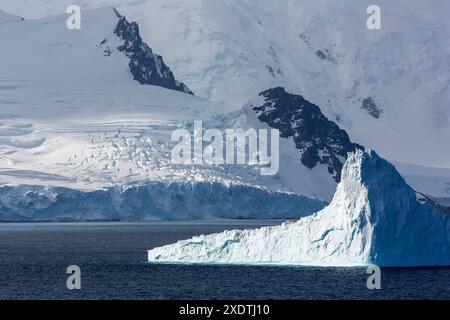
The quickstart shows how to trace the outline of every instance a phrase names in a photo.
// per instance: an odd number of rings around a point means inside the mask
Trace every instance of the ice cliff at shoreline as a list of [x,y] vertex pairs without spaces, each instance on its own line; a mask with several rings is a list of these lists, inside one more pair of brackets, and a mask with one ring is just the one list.
[[149,262],[185,263],[277,264],[317,265],[334,266],[375,264],[384,266],[450,265],[450,216],[435,211],[430,205],[421,203],[416,199],[416,195],[392,165],[372,151],[364,152],[359,150],[350,155],[343,168],[341,181],[330,205],[311,216],[305,217],[295,222],[284,223],[280,226],[268,227],[252,230],[240,230],[227,231],[218,234],[197,236],[191,239],[149,250],[148,257]]
[[99,190],[87,191],[58,187],[31,186],[27,185],[13,186],[0,186],[0,221],[81,221],[104,220],[138,221],[159,220],[229,219],[265,219],[294,218],[308,215],[324,207],[324,203],[318,200],[287,192],[276,192],[263,188],[239,184],[208,181],[198,182],[180,182],[148,182],[142,185],[130,186],[118,186]]

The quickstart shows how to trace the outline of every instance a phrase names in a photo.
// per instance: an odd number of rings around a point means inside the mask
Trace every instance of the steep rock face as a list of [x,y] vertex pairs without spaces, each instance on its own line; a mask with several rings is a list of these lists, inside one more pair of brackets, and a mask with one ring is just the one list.
[[193,94],[191,90],[183,83],[177,81],[169,68],[165,64],[162,57],[152,52],[151,48],[141,39],[139,32],[139,25],[135,22],[128,22],[126,18],[115,11],[119,18],[119,21],[113,33],[125,42],[117,48],[120,51],[124,52],[130,60],[129,64],[130,70],[135,80],[142,84],[155,85],[170,89],[181,91],[186,93]]
[[81,19],[81,25],[79,30],[72,30],[66,27],[66,21],[68,17],[67,13],[34,20],[24,20],[19,17],[0,11],[0,65],[2,81],[15,79],[32,80],[41,83],[54,83],[58,85],[96,87],[112,82],[119,83],[119,86],[144,84],[157,86],[192,94],[187,86],[177,81],[175,77],[160,55],[153,52],[140,36],[138,23],[130,22],[116,10],[111,7],[89,10],[82,10]]
[[322,265],[331,266],[376,264],[388,266],[450,265],[450,216],[438,212],[428,204],[423,204],[416,199],[415,192],[410,188],[392,165],[372,151],[366,152],[357,149],[346,161],[342,174],[342,178],[332,202],[323,210],[295,222],[285,223],[279,226],[262,228],[254,230],[235,230],[206,236],[202,235],[170,245],[149,250],[147,259],[152,262],[218,263]]
[[[141,37],[149,40],[152,48],[162,55],[176,76],[184,81],[199,96],[229,104],[236,111],[251,97],[268,88],[283,86],[290,92],[299,92],[320,107],[322,113],[345,130],[355,142],[378,151],[390,160],[432,167],[450,168],[450,148],[441,148],[450,144],[450,107],[448,109],[450,72],[450,26],[448,17],[444,13],[450,10],[450,2],[445,0],[378,0],[377,4],[390,15],[383,15],[382,30],[369,30],[366,25],[368,1],[332,0],[273,1],[265,0],[222,0],[212,1],[147,0],[122,3],[120,8],[128,17],[140,21]],[[382,113],[377,120],[373,115],[380,113],[369,103],[361,104],[369,96]],[[417,190],[427,194],[427,183],[421,183]],[[416,145],[421,145],[422,152],[417,152]]]
[[343,130],[339,128],[337,124],[327,119],[322,113],[319,107],[303,98],[301,95],[297,95],[286,92],[284,88],[280,87],[276,87],[262,92],[258,95],[264,99],[263,105],[252,105],[253,110],[257,111],[258,119],[273,128],[280,130],[280,136],[284,138],[289,138],[293,137],[295,143],[295,147],[299,150],[300,154],[301,163],[310,169],[314,168],[319,163],[326,165],[329,172],[335,181],[339,183],[342,167],[348,152],[352,152],[358,149],[364,150],[364,147],[350,141],[348,134]]

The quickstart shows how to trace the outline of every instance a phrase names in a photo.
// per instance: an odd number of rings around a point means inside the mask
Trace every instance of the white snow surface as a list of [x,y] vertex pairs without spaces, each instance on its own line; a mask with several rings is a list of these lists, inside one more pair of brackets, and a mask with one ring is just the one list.
[[[126,56],[114,48],[120,44],[119,39],[112,34],[119,19],[112,8],[84,11],[83,16],[84,29],[78,30],[68,30],[65,26],[66,15],[62,15],[0,26],[0,149],[0,183],[11,185],[41,185],[58,186],[89,190],[95,190],[114,185],[147,180],[160,181],[180,177],[186,181],[200,179],[196,173],[183,168],[170,170],[170,135],[173,130],[194,120],[207,118],[226,111],[221,104],[211,103],[203,99],[154,86],[143,86],[132,79]],[[113,52],[108,56],[104,55],[103,39],[108,39],[107,43]]]
[[[409,164],[398,169],[416,190],[435,197],[450,198],[449,158],[450,133],[448,129],[449,73],[449,24],[443,12],[447,2],[411,1],[380,1],[383,14],[383,31],[368,31],[365,27],[365,2],[305,1],[196,0],[88,1],[33,1],[33,7],[29,2],[3,0],[0,8],[27,17],[35,18],[63,12],[72,3],[82,4],[82,30],[68,30],[65,26],[66,14],[24,21],[20,17],[0,11],[0,184],[9,186],[30,185],[71,188],[85,191],[100,190],[121,185],[141,185],[150,182],[201,182],[208,181],[266,188],[273,191],[291,192],[327,201],[332,199],[336,184],[323,166],[310,170],[301,165],[291,140],[282,139],[280,173],[273,177],[262,177],[256,167],[202,166],[194,167],[174,166],[170,163],[170,134],[173,129],[191,124],[193,120],[205,120],[215,127],[260,125],[248,109],[229,114],[231,110],[240,110],[245,101],[260,91],[276,85],[284,85],[290,92],[302,94],[349,133],[352,141],[374,148],[387,159]],[[111,50],[120,43],[113,33],[118,18],[112,8],[84,9],[114,4],[130,20],[138,20],[143,38],[155,52],[161,53],[178,80],[186,82],[200,98],[153,86],[142,86],[132,79],[126,56],[114,49],[110,56],[105,56],[104,38]],[[360,108],[361,100],[370,95],[383,110],[380,119],[374,119]],[[330,51],[329,60],[321,60],[315,53],[318,49]]]
[[[170,153],[172,147],[171,134],[177,128],[192,127],[193,120],[203,120],[205,125],[224,129],[233,126],[239,127],[241,120],[247,126],[247,115],[243,112],[229,114],[229,107],[225,104],[154,86],[143,86],[132,79],[126,56],[114,49],[122,43],[113,34],[118,18],[112,7],[83,12],[82,30],[68,30],[65,25],[66,14],[28,21],[5,14],[1,19],[9,22],[0,25],[0,150],[0,221],[43,221],[117,219],[142,220],[157,219],[246,218],[262,218],[299,217],[322,208],[334,185],[325,190],[318,179],[314,182],[314,171],[310,172],[292,157],[290,166],[304,171],[311,185],[285,182],[279,176],[262,177],[257,166],[224,166],[209,165],[185,166],[172,164]],[[105,44],[113,52],[105,56]],[[333,181],[324,171],[323,180]],[[287,144],[287,151],[294,146]]]
[[[373,1],[331,0],[272,1],[268,0],[139,0],[34,0],[32,5],[28,1],[2,0],[1,7],[5,10],[29,18],[40,18],[63,12],[70,4],[79,4],[84,9],[113,5],[130,19],[138,21],[143,38],[156,52],[160,53],[180,81],[185,82],[198,96],[222,103],[221,107],[228,111],[240,109],[247,100],[263,90],[280,85],[318,105],[326,116],[348,132],[352,141],[374,149],[391,162],[412,164],[418,171],[398,169],[418,191],[435,196],[450,197],[449,179],[441,179],[435,184],[427,177],[422,177],[420,167],[450,169],[450,163],[450,109],[447,104],[450,99],[450,23],[445,13],[450,10],[450,3],[445,0],[381,0],[376,3],[381,7],[382,29],[370,31],[366,28],[367,8]],[[121,71],[125,77],[130,77],[125,64],[116,63],[120,56],[114,56],[100,75],[112,82]],[[67,54],[67,65],[77,66],[69,72],[77,74],[79,70],[91,70],[97,64],[75,64],[84,54],[71,54],[73,47]],[[382,112],[379,119],[374,118],[361,108],[362,100],[370,96]],[[58,40],[43,42],[64,51],[74,34],[64,30]],[[47,64],[35,63],[31,60],[19,59],[30,73],[39,70],[49,73]],[[25,47],[26,34],[11,39],[3,33],[1,38]],[[33,42],[23,52],[40,51]],[[316,53],[319,49],[326,54],[326,59],[320,59]],[[82,10],[87,15],[86,29],[90,28],[89,11]],[[82,41],[98,44],[95,36]],[[13,75],[23,68],[14,64]],[[63,22],[64,15],[54,21],[53,25]],[[57,62],[62,59],[58,56],[48,61]],[[10,59],[3,59],[6,65],[11,65]],[[21,57],[15,53],[11,57]],[[109,62],[99,61],[103,65]]]
[[394,164],[410,186],[416,190],[433,197],[445,199],[445,198],[450,199],[450,169],[446,168],[441,168],[422,166],[398,162],[394,162]]
[[[0,169],[0,184],[9,186],[26,185],[40,185],[90,191],[130,184],[134,185],[157,181],[164,182],[221,182],[226,185],[231,183],[264,188],[274,191],[291,192],[329,202],[337,185],[324,167],[319,166],[311,171],[302,165],[292,140],[282,139],[280,171],[276,176],[263,177],[257,166],[207,166],[176,166],[171,163],[170,152],[174,144],[170,141],[172,130],[183,127],[192,127],[193,120],[203,120],[205,128],[214,127],[219,129],[261,127],[255,113],[248,108],[229,114],[230,104],[215,102],[154,86],[143,86],[132,79],[126,56],[114,49],[122,43],[112,34],[119,18],[111,7],[83,11],[82,30],[68,30],[65,25],[66,14],[0,26]],[[104,53],[106,44],[112,52],[109,56]]]
[[287,222],[282,225],[257,229],[227,231],[217,234],[198,236],[169,245],[148,250],[148,261],[160,263],[202,263],[304,265],[337,266],[375,264],[382,266],[450,265],[450,216],[437,212],[427,204],[417,202],[415,194],[393,166],[372,151],[367,152],[357,151],[348,158],[343,170],[342,180],[338,186],[332,202],[323,210],[294,222]]
[[0,24],[14,23],[18,23],[22,21],[24,19],[20,17],[15,15],[12,15],[0,9]]
[[[370,0],[301,0],[297,1],[281,0],[220,0],[216,1],[200,0],[183,1],[177,0],[148,0],[137,3],[123,3],[122,9],[142,24],[142,32],[165,58],[178,77],[200,96],[217,101],[230,103],[232,108],[238,109],[252,96],[263,90],[276,86],[283,86],[290,92],[301,94],[310,101],[318,105],[330,120],[338,119],[339,126],[347,131],[353,141],[375,150],[388,160],[434,167],[450,168],[450,136],[450,34],[450,22],[443,12],[450,12],[450,3],[445,0],[382,0],[375,2],[381,8],[382,30],[370,30],[366,27],[367,7],[375,3]],[[379,119],[374,118],[361,108],[362,101],[370,96],[382,112]],[[315,54],[319,50],[326,53],[327,59],[323,60]]]
[[[64,11],[69,4],[78,3],[87,8],[109,5],[114,5],[129,18],[138,22],[145,40],[164,58],[179,80],[187,84],[197,95],[209,99],[228,103],[230,109],[237,110],[251,97],[273,86],[284,86],[290,92],[302,94],[308,100],[318,105],[330,120],[339,119],[339,125],[348,132],[353,141],[376,150],[388,160],[433,167],[450,168],[450,135],[450,109],[447,104],[450,99],[450,23],[445,13],[450,11],[450,3],[446,0],[380,0],[375,3],[381,7],[382,30],[370,30],[366,28],[367,6],[374,4],[372,0],[355,1],[351,0],[257,0],[91,0],[35,0],[36,5],[27,9],[28,1],[4,0],[4,9],[26,17],[36,17]],[[362,100],[370,96],[382,111],[379,119],[374,118],[361,108]],[[326,59],[320,59],[316,53],[319,49],[325,53]]]

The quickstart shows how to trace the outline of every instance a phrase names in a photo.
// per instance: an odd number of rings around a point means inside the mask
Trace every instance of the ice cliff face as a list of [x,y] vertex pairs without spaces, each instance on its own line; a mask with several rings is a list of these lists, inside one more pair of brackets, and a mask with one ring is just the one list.
[[0,221],[73,221],[106,220],[138,221],[153,220],[232,219],[259,219],[296,218],[308,215],[323,208],[325,204],[321,201],[290,193],[282,192],[273,192],[266,189],[247,185],[227,184],[216,182],[147,182],[145,185],[107,188],[103,190],[84,191],[58,187],[26,186],[0,186]]
[[358,150],[347,159],[342,172],[342,177],[332,202],[323,210],[297,221],[273,227],[266,227],[254,230],[235,230],[206,236],[202,235],[170,245],[150,250],[147,257],[150,262],[268,264],[326,265],[331,266],[375,264],[385,266],[450,265],[450,216],[438,212],[429,205],[421,203],[416,199],[416,195],[392,165],[372,151],[365,152]]

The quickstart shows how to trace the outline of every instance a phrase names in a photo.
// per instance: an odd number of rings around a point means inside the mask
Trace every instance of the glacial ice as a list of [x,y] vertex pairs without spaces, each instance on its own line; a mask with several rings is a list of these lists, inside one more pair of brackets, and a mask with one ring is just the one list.
[[[355,46],[353,31],[354,19],[345,19],[344,29],[322,31],[322,9],[311,2],[312,14],[303,12],[302,24],[289,31],[293,41],[286,38],[285,22],[296,18],[289,13],[299,10],[280,10],[280,20],[263,14],[267,8],[301,8],[304,4],[290,1],[288,6],[270,1],[253,4],[236,16],[253,21],[253,27],[246,31],[221,27],[229,24],[230,20],[218,20],[221,33],[204,27],[210,19],[202,20],[204,8],[208,17],[234,12],[249,0],[231,1],[225,7],[210,3],[206,8],[200,0],[167,7],[166,0],[155,2],[151,10],[143,10],[138,3],[133,11],[150,19],[139,19],[141,30],[155,51],[164,53],[164,60],[175,62],[168,65],[201,96],[211,96],[204,91],[212,92],[215,102],[154,86],[141,86],[130,74],[128,57],[114,49],[124,42],[113,35],[119,19],[112,7],[83,11],[83,28],[75,32],[64,27],[67,14],[25,21],[19,17],[0,12],[0,93],[0,186],[37,185],[103,192],[103,188],[154,181],[191,181],[220,179],[266,187],[274,191],[284,190],[330,202],[337,186],[325,166],[317,166],[311,170],[299,164],[299,152],[291,139],[280,139],[280,169],[277,176],[263,178],[255,168],[228,166],[172,166],[170,159],[170,134],[176,128],[189,126],[195,120],[203,119],[212,128],[226,129],[236,126],[262,124],[253,110],[229,112],[241,107],[242,102],[262,90],[281,85],[317,104],[329,119],[337,122],[357,142],[376,149],[391,160],[406,162],[397,168],[415,190],[446,205],[450,196],[448,185],[450,178],[447,147],[450,136],[439,121],[438,132],[423,125],[430,120],[447,119],[438,107],[429,108],[425,106],[447,106],[449,90],[441,88],[446,81],[431,82],[426,79],[448,79],[447,75],[435,76],[447,71],[448,59],[439,43],[448,33],[440,31],[435,44],[421,59],[435,62],[418,64],[425,69],[418,73],[401,73],[405,84],[415,83],[419,73],[426,86],[404,86],[398,91],[399,80],[383,83],[382,92],[374,92],[367,82],[383,80],[385,76],[373,78],[374,71],[384,70],[373,58],[373,54],[365,55],[360,52],[386,52],[390,54],[374,55],[398,67],[398,57],[405,61],[403,52],[422,51],[427,32],[398,45],[396,30],[390,30],[380,41]],[[233,58],[231,69],[227,59],[205,58],[204,53],[218,46],[210,46],[210,37],[201,45],[192,36],[184,39],[180,27],[199,31],[209,30],[221,40],[234,39],[218,47],[233,49],[222,54]],[[314,55],[317,49],[326,50],[341,32],[348,39],[337,46],[348,51],[347,60],[339,67]],[[385,112],[377,120],[358,110],[364,97],[373,96]],[[299,71],[280,74],[276,73],[278,67],[270,62],[276,52],[285,68]],[[404,34],[413,25],[422,30],[427,23],[412,17],[413,21],[399,31]],[[361,61],[364,66],[371,66],[369,72],[355,63],[355,54],[358,59],[365,56],[371,61]],[[173,19],[181,23],[167,25],[163,28],[147,28]],[[117,216],[108,203],[101,216]],[[287,81],[274,81],[266,66]],[[233,54],[239,52],[250,52],[259,56],[248,60],[246,55]],[[182,17],[193,10],[196,23]],[[340,8],[339,13],[347,18],[356,16]],[[170,50],[175,46],[182,49],[186,40],[189,50]],[[219,77],[201,76],[204,70]],[[120,6],[129,17],[139,17]],[[251,50],[240,50],[250,40]],[[393,9],[397,20],[404,12]],[[347,82],[349,74],[356,75],[356,79]],[[354,83],[362,85],[355,94]],[[338,75],[337,70],[353,70]],[[351,93],[340,87],[343,82]],[[416,152],[419,144],[425,152]],[[243,56],[250,64],[239,61]],[[268,36],[263,42],[258,35]],[[439,101],[429,98],[439,96]],[[251,15],[244,11],[251,8]],[[297,81],[300,74],[304,81]],[[300,38],[300,32],[308,38]],[[436,28],[434,23],[427,28]]]
[[[90,191],[56,187],[30,186],[25,185],[13,186],[0,186],[0,221],[73,221],[106,220],[136,221],[159,220],[225,219],[266,219],[295,218],[311,214],[325,206],[325,202],[292,193],[271,191],[265,188],[241,184],[209,181],[199,182],[163,182],[153,181],[141,185],[129,186],[119,186]],[[46,176],[42,178],[51,179]]]
[[287,222],[277,226],[255,229],[226,231],[218,234],[196,236],[191,239],[148,250],[148,261],[159,263],[198,263],[243,264],[305,265],[338,266],[376,264],[380,266],[405,266],[450,265],[450,216],[438,212],[429,205],[418,202],[414,192],[391,164],[377,155],[374,151],[357,151],[350,155],[343,168],[342,177],[332,201],[326,208],[312,215],[293,222]]

